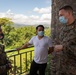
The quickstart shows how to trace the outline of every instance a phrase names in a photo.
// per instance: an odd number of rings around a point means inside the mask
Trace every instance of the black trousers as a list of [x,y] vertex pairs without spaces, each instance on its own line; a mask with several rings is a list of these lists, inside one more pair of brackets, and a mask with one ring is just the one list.
[[[30,75],[45,75],[45,71],[47,64],[48,63],[41,64],[37,64],[33,59],[33,62],[31,64],[30,71]],[[36,73],[39,72],[39,74]]]

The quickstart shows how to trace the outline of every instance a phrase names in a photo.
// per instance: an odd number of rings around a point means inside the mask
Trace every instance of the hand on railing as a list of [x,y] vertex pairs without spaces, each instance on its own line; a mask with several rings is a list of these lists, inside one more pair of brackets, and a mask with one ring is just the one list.
[[18,50],[18,51],[22,49],[20,48],[16,48],[13,50]]

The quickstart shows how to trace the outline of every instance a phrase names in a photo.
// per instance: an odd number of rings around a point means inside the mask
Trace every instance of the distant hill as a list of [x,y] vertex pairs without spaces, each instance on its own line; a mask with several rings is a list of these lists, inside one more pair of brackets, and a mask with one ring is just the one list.
[[[19,27],[31,26],[35,26],[35,27],[39,25],[30,25],[18,24],[14,24],[14,27],[18,28]],[[51,27],[48,25],[44,25],[44,27]]]

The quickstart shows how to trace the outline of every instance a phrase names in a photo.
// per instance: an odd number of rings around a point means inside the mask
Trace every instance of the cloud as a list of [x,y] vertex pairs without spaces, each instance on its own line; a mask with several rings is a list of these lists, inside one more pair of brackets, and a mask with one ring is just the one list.
[[[40,9],[36,7],[36,9],[35,7],[33,11],[39,14],[37,15],[32,15],[32,14],[29,16],[27,16],[23,14],[18,14],[12,13],[10,9],[6,12],[4,13],[0,13],[0,18],[5,17],[11,18],[13,22],[19,24],[32,25],[44,24],[49,25],[51,24],[51,5],[50,7],[42,8],[40,8]],[[38,15],[41,14],[40,16]]]
[[46,20],[51,20],[51,14],[43,14],[41,17],[41,19]]
[[51,13],[51,5],[50,7],[42,8],[39,9],[38,7],[34,8],[34,10],[32,10],[38,13],[44,14]]

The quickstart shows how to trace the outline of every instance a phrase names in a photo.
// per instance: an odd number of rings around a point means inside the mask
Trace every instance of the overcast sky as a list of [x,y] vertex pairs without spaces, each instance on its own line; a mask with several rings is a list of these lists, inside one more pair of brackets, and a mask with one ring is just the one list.
[[21,24],[29,25],[42,24],[50,25],[51,23],[51,0],[0,0],[0,18],[4,17],[8,17],[11,18],[14,23]]

